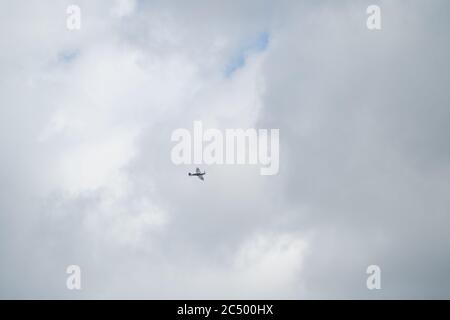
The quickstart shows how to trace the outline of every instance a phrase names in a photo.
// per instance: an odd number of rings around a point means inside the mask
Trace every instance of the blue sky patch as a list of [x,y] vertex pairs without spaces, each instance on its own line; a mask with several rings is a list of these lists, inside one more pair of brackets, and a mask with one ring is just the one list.
[[270,33],[266,32],[261,33],[251,41],[247,43],[240,47],[230,59],[228,63],[225,68],[225,73],[224,71],[226,77],[230,77],[235,71],[243,67],[245,64],[247,56],[252,53],[256,53],[264,51],[267,47],[269,42],[269,34]]
[[79,55],[79,50],[67,50],[60,52],[58,55],[58,61],[64,63],[70,63],[76,59]]

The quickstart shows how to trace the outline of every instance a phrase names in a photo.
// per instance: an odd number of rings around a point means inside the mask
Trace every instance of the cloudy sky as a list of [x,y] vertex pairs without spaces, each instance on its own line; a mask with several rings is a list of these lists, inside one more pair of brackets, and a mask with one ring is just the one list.
[[[450,21],[448,17],[450,6],[447,0],[331,1],[278,1],[258,0],[234,1],[114,1],[104,0],[24,1],[0,0],[0,26],[0,298],[138,298],[161,299],[204,298],[303,299],[326,298],[450,298],[450,126]],[[261,176],[256,165],[221,165],[201,166],[208,172],[204,182],[186,175],[196,166],[173,164],[171,133],[178,128],[192,129],[194,120],[201,120],[207,128],[280,128],[280,169],[278,175]],[[66,267],[79,264],[82,272],[82,291],[66,289]],[[381,7],[382,30],[368,30],[366,8],[373,3]],[[366,289],[366,268],[373,264],[381,267],[381,290]],[[81,7],[81,30],[68,30],[66,9],[71,3]]]

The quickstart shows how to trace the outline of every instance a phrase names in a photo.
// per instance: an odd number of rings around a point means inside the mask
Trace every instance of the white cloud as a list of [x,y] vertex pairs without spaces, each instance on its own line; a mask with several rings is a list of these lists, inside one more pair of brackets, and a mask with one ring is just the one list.
[[289,291],[292,293],[300,290],[296,286],[300,285],[299,277],[305,254],[308,247],[306,241],[298,236],[289,234],[273,235],[258,234],[244,243],[238,251],[234,261],[234,265],[236,274],[231,274],[230,278],[234,280],[239,287],[250,297],[257,292],[263,293],[262,295],[274,297],[278,294],[282,295]]
[[130,15],[134,12],[136,5],[136,1],[134,0],[116,0],[113,8],[112,9],[112,14],[119,17],[125,17]]

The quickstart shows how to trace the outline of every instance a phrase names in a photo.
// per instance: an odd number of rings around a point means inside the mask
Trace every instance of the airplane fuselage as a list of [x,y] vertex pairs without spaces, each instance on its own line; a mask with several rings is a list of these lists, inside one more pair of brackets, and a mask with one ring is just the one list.
[[197,176],[200,180],[204,181],[204,177],[203,177],[206,173],[206,171],[205,171],[202,173],[199,168],[196,168],[196,169],[195,173],[190,173],[189,171],[188,175],[191,176]]
[[202,176],[206,174],[206,172],[202,172],[204,173],[189,173],[189,176]]

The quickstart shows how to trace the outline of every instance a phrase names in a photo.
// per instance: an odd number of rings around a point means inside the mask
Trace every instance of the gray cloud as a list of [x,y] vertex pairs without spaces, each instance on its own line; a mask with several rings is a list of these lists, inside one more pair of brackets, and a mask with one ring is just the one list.
[[[82,30],[73,33],[65,29],[66,3],[14,2],[8,15],[0,17],[2,50],[0,98],[0,143],[2,154],[0,173],[0,298],[10,298],[448,298],[450,294],[448,249],[449,169],[448,135],[449,95],[445,87],[449,79],[447,2],[435,0],[426,4],[419,1],[381,1],[383,30],[370,32],[365,25],[367,2],[299,1],[189,2],[78,1],[82,11]],[[202,120],[205,126],[221,128],[280,128],[280,174],[261,177],[257,166],[209,166],[205,183],[185,177],[190,167],[172,165],[170,133],[180,127],[191,129],[194,120]],[[81,265],[83,289],[78,292],[65,289],[67,265]],[[382,291],[367,291],[365,269],[372,263],[382,268]],[[264,38],[264,45],[254,44]]]

